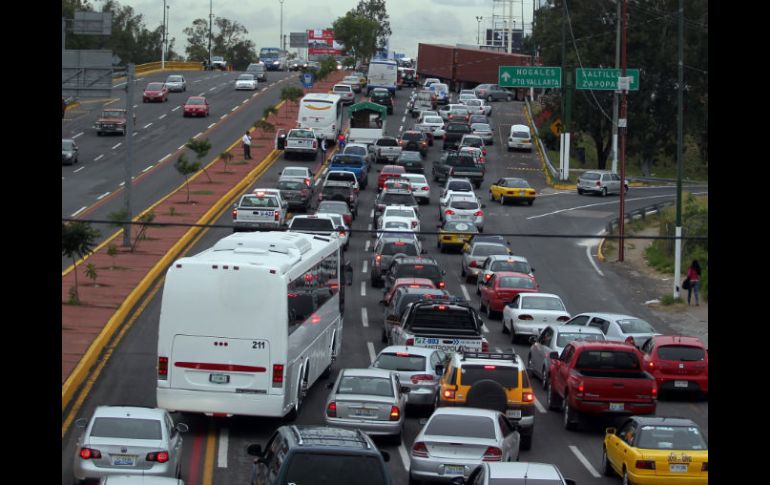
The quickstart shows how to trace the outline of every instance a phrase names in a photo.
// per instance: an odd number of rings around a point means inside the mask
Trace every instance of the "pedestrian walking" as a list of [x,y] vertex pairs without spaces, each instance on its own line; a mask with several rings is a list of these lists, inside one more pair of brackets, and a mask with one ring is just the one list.
[[344,150],[345,145],[346,141],[346,138],[344,134],[340,133],[338,136],[338,143],[339,149],[340,151]]
[[691,303],[691,296],[694,291],[695,297],[695,305],[698,306],[699,304],[699,293],[700,281],[701,269],[699,264],[697,260],[693,260],[687,272],[687,279],[689,280],[688,295],[688,305],[692,304]]
[[327,145],[327,141],[324,137],[321,142],[321,146],[320,146],[322,158],[322,163],[324,162],[326,158]]
[[251,158],[250,150],[251,142],[251,137],[248,130],[247,132],[246,130],[245,134],[242,139],[244,155],[245,160],[250,160]]

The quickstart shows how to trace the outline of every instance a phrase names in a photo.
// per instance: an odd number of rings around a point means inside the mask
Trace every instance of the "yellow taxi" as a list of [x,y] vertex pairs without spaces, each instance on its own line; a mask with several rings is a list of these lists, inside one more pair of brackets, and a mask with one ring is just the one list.
[[474,235],[480,233],[473,222],[457,221],[446,221],[439,229],[437,239],[437,246],[442,253],[448,248],[462,248]]
[[503,177],[492,184],[489,190],[490,196],[490,200],[495,201],[499,201],[501,205],[509,201],[518,201],[525,202],[531,206],[537,197],[536,190],[530,186],[528,182],[524,179],[512,177]]
[[624,484],[643,485],[706,485],[708,481],[708,447],[698,425],[689,419],[646,416],[631,416],[618,428],[607,428],[604,440],[602,459],[603,472],[608,477],[618,473],[622,478]]
[[533,437],[535,409],[534,394],[525,365],[520,357],[514,353],[468,352],[452,353],[440,380],[438,390],[434,400],[434,407],[451,406],[465,406],[501,410],[512,423],[516,423],[521,437],[520,445],[522,449],[530,449]]
[[367,79],[366,75],[358,71],[354,71],[351,75],[355,75],[359,77],[360,86],[363,88],[366,87],[367,83]]

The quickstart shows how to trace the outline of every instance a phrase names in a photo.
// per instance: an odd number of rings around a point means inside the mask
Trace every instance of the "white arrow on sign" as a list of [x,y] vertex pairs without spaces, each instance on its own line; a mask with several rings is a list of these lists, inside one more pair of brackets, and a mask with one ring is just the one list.
[[506,81],[508,81],[510,78],[511,77],[509,73],[508,72],[504,72],[501,76],[502,79]]

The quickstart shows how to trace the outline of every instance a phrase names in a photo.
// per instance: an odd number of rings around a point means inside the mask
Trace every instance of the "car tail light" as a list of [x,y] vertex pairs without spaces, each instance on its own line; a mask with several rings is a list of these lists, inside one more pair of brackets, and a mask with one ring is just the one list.
[[308,194],[308,190],[306,189],[301,189],[300,192],[301,195],[304,196]]
[[421,381],[433,381],[433,375],[427,374],[418,374],[411,376],[411,383],[416,384]]
[[423,442],[416,442],[413,446],[411,452],[412,456],[424,458],[428,458],[428,452],[426,444]]
[[708,470],[708,462],[703,462],[702,464],[701,471],[703,472],[707,472]]
[[81,458],[86,460],[89,459],[101,459],[101,454],[100,450],[82,447],[79,454]]
[[319,201],[322,201],[323,199],[323,194],[321,193],[319,193],[318,198]]
[[428,186],[424,186],[420,189],[423,191],[425,191],[429,190],[429,187]]
[[284,375],[283,376],[284,369],[284,364],[274,364],[273,366],[272,383],[272,387],[283,387]]
[[450,209],[446,209],[448,210],[445,210],[445,215],[454,215],[454,211]]
[[340,236],[343,237],[346,235],[346,231],[344,230],[340,230],[339,233]]
[[524,392],[523,395],[523,401],[526,402],[533,402],[534,400],[534,394],[531,392]]
[[305,185],[310,186],[311,182],[312,181],[308,178],[305,178],[304,181]]
[[[456,395],[456,389],[452,388],[448,388],[444,390],[442,394],[445,399],[455,399]],[[451,386],[454,387],[456,386]]]
[[389,418],[390,421],[398,421],[400,418],[400,411],[398,407],[396,406],[391,406],[391,408]]
[[405,343],[406,346],[410,346],[414,345],[414,338],[408,338]]
[[487,153],[486,148],[482,148],[482,155],[486,156]]
[[376,255],[375,258],[375,262],[379,264],[381,261],[382,256],[380,255]]
[[[488,281],[491,279],[492,275],[493,274],[486,274],[485,276],[484,274],[484,278],[487,282]],[[519,318],[521,318],[520,316]]]
[[439,289],[443,289],[445,286],[445,282],[443,281],[441,281],[438,283],[438,287]]
[[238,210],[237,209],[233,209],[232,213],[232,217],[233,219],[237,219]]
[[657,386],[653,386],[651,394],[653,400],[657,399],[658,391]]
[[635,465],[636,469],[654,470],[656,469],[655,465],[655,461],[651,460],[636,460]]
[[577,389],[578,393],[583,393],[585,389],[584,387],[584,383],[582,382],[583,381],[579,382]]
[[146,455],[146,461],[151,462],[166,463],[169,459],[169,453],[165,451],[161,451],[159,452],[151,452]]
[[518,316],[518,319],[522,320],[529,321],[533,320],[533,317],[530,315],[524,314]]
[[447,137],[447,136],[446,132],[443,136],[443,140],[446,141]]
[[477,262],[474,260],[469,263],[469,267],[476,268],[477,266]]
[[313,143],[313,149],[317,149],[317,140],[314,140]]
[[648,364],[648,367],[650,371],[652,371],[654,370],[655,366],[654,362],[650,361]]
[[416,220],[412,220],[411,223],[412,228],[416,228],[417,226],[417,222]]
[[495,370],[497,366],[495,365],[485,365],[482,367],[486,370]]
[[600,181],[597,181],[595,185],[597,186],[597,187],[601,185]]
[[488,352],[489,350],[489,343],[486,339],[482,339],[482,352]]
[[557,321],[564,322],[568,321],[569,319],[569,317],[567,316],[561,316],[557,318]]
[[279,221],[280,217],[280,211],[276,210],[275,212],[274,210],[274,221]]
[[327,407],[326,411],[326,415],[329,417],[337,417],[337,407],[336,403],[337,402],[331,401]]
[[158,380],[168,380],[168,358],[158,356]]
[[484,453],[483,457],[483,461],[502,461],[502,452],[501,448],[489,446]]

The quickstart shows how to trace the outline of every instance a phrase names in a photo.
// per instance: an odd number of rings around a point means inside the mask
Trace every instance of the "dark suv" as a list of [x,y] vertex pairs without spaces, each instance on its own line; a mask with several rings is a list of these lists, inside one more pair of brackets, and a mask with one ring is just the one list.
[[379,104],[387,108],[387,114],[393,114],[394,107],[393,100],[388,90],[384,88],[374,88],[371,92],[369,102]]
[[428,257],[408,257],[395,259],[391,264],[384,279],[386,290],[390,288],[398,278],[426,278],[432,280],[438,289],[444,289],[446,285],[444,279],[446,272],[440,268],[438,263],[435,259]]
[[450,297],[449,293],[445,290],[426,288],[412,288],[408,286],[404,286],[397,289],[390,302],[385,308],[383,318],[382,343],[390,343],[390,336],[393,326],[398,326],[405,311],[408,304],[422,300],[438,299],[436,300],[446,299]]
[[354,215],[357,211],[358,201],[358,194],[353,186],[349,183],[345,181],[337,181],[327,180],[318,196],[319,201],[343,201],[347,203]]
[[385,273],[393,260],[395,255],[400,254],[407,256],[420,256],[420,250],[413,236],[394,234],[384,234],[374,245],[371,265],[370,282],[372,287],[379,287],[383,286]]
[[304,484],[325,485],[355,485],[361,483],[364,476],[367,485],[393,485],[385,464],[390,458],[389,453],[379,451],[370,438],[361,431],[319,426],[301,426],[291,425],[278,427],[264,448],[258,444],[249,445],[247,453],[257,457],[252,470],[250,485]]
[[277,187],[280,191],[282,199],[286,200],[290,209],[301,209],[306,211],[309,209],[312,199],[313,188],[298,180],[280,180]]

